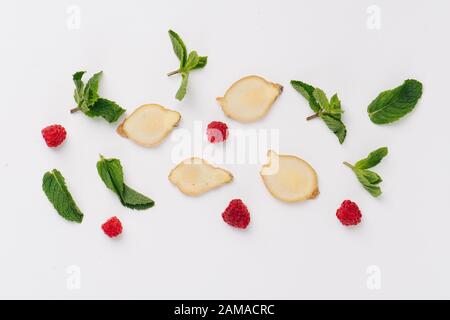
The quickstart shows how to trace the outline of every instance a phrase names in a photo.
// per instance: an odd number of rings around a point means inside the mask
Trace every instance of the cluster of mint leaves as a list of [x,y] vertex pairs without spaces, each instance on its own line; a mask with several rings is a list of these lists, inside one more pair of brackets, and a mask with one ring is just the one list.
[[175,32],[173,30],[169,30],[169,35],[172,45],[174,51],[180,63],[179,68],[176,70],[168,73],[168,77],[175,74],[181,74],[182,78],[181,84],[176,94],[176,99],[181,101],[186,95],[189,76],[189,74],[192,70],[201,69],[205,67],[207,63],[208,57],[206,56],[199,56],[196,51],[191,51],[188,55],[188,52],[184,43],[180,36]]
[[322,119],[331,131],[337,136],[340,143],[344,142],[347,132],[346,128],[341,118],[343,111],[341,106],[341,102],[337,94],[334,94],[329,101],[323,90],[314,87],[301,81],[293,80],[291,82],[292,87],[302,95],[309,103],[310,108],[315,112],[312,116],[308,117],[307,120],[318,118]]
[[[399,120],[412,111],[415,107],[422,95],[423,88],[422,83],[413,79],[408,79],[401,85],[395,88],[381,92],[369,105],[367,109],[370,120],[376,124],[388,124]],[[322,119],[329,128],[337,137],[341,144],[344,142],[347,132],[346,128],[341,119],[343,111],[337,94],[333,95],[329,101],[324,91],[320,89],[298,80],[292,80],[291,85],[297,91],[308,101],[310,107],[315,113],[306,119],[309,120],[316,118]],[[377,165],[388,153],[387,147],[382,147],[370,153],[367,158],[360,160],[354,166],[345,161],[344,164],[351,168],[362,185],[372,196],[376,197],[380,196],[382,192],[379,186],[383,179],[376,173],[368,169]]]
[[72,75],[75,86],[74,95],[75,102],[77,103],[77,107],[71,110],[71,113],[81,111],[86,115],[90,117],[101,117],[110,123],[116,122],[126,110],[122,108],[115,102],[101,97],[99,96],[98,91],[100,79],[102,75],[102,71],[94,74],[85,84],[82,79],[83,75],[87,72],[83,71],[79,71]]
[[[142,210],[153,207],[155,203],[153,200],[131,188],[124,183],[124,173],[119,159],[105,159],[102,155],[97,164],[97,170],[102,180],[107,187],[117,194],[123,206],[133,209]],[[53,205],[58,214],[66,220],[81,223],[83,219],[83,214],[78,207],[67,187],[64,177],[57,169],[45,173],[43,177],[42,188],[48,199]]]
[[379,164],[384,157],[388,154],[388,147],[382,147],[372,152],[365,158],[360,160],[353,165],[347,162],[344,162],[345,165],[352,169],[356,176],[359,181],[362,185],[372,196],[376,197],[380,196],[382,192],[379,184],[383,181],[381,177],[376,173],[368,169],[372,168]]

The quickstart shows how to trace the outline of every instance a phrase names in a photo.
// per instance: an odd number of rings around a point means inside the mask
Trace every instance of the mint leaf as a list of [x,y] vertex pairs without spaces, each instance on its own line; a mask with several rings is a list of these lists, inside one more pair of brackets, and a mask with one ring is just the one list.
[[92,106],[97,100],[99,97],[98,92],[99,82],[102,74],[102,70],[92,76],[88,81],[86,84],[84,91],[84,95],[85,103],[88,108]]
[[380,163],[383,158],[388,154],[388,148],[386,147],[382,147],[372,152],[365,158],[359,161],[355,164],[355,167],[359,169],[368,169],[373,167]]
[[310,106],[313,111],[317,113],[321,111],[321,108],[319,104],[313,94],[315,89],[314,87],[301,81],[293,80],[291,82],[292,87],[297,91],[308,101]]
[[291,80],[292,87],[302,95],[308,102],[310,107],[316,113],[313,115],[308,117],[307,120],[311,120],[317,118],[321,118],[332,132],[337,136],[340,143],[342,144],[346,137],[347,131],[345,126],[341,119],[341,115],[343,112],[340,101],[336,93],[333,95],[330,101],[328,99],[324,91],[319,88],[316,88],[303,82],[296,80]]
[[337,117],[333,115],[323,113],[320,117],[325,123],[330,130],[337,136],[340,143],[342,144],[344,141],[346,137],[347,131],[345,126],[341,120]]
[[73,80],[75,84],[74,98],[77,104],[80,105],[82,101],[84,94],[84,84],[82,80],[81,80],[85,72],[86,71],[80,71],[73,74]]
[[102,98],[98,98],[96,102],[90,108],[85,114],[91,117],[96,117],[100,116],[110,123],[116,122],[122,115],[126,110],[122,108],[116,103],[107,99]]
[[47,197],[61,217],[67,220],[79,223],[81,223],[83,219],[83,214],[77,206],[67,188],[64,178],[58,170],[54,169],[53,170],[45,173],[43,177],[43,181],[42,186],[43,190]]
[[86,84],[81,80],[86,71],[78,71],[73,76],[73,80],[75,84],[74,98],[77,104],[77,108],[72,109],[71,113],[81,111],[86,115],[90,117],[102,117],[110,123],[117,121],[125,111],[125,109],[121,108],[117,103],[100,97],[98,93],[99,83],[102,75],[102,71],[95,74],[90,78]]
[[372,122],[376,124],[386,124],[394,122],[403,117],[414,109],[420,97],[421,99],[423,86],[418,80],[408,79],[401,85],[391,90],[388,90],[381,93],[372,101],[368,107],[368,113]]
[[313,92],[313,96],[316,100],[320,106],[325,112],[329,112],[330,108],[329,102],[327,97],[325,93],[320,89],[319,88],[315,88]]
[[378,184],[382,182],[382,178],[376,173],[370,170],[364,169],[356,169],[355,167],[354,171],[361,175],[365,179],[371,184]]
[[383,181],[381,177],[376,173],[372,171],[367,169],[375,166],[388,154],[388,150],[385,146],[372,152],[365,158],[359,161],[354,165],[349,164],[348,162],[344,162],[345,165],[352,169],[356,176],[359,181],[363,186],[372,196],[377,197],[382,193],[380,188],[378,185]]
[[100,160],[97,164],[97,169],[100,176],[102,180],[108,188],[114,192],[119,196],[123,195],[124,189],[124,185],[123,170],[120,161],[116,159],[105,159],[102,155]]
[[182,78],[182,81],[178,90],[176,94],[176,99],[181,100],[185,97],[187,90],[188,80],[190,71],[203,68],[207,65],[207,56],[199,56],[197,52],[195,51],[190,52],[188,56],[187,52],[188,52],[183,42],[178,34],[171,30],[169,30],[169,35],[172,43],[173,49],[175,53],[180,61],[180,67],[176,70],[168,73],[168,77],[177,74],[181,74]]
[[379,183],[372,183],[367,177],[364,173],[365,170],[354,170],[355,174],[356,174],[357,178],[362,185],[372,196],[376,197],[381,196],[382,192],[379,186],[377,184]]
[[328,112],[340,120],[341,119],[341,115],[343,112],[342,108],[341,107],[341,102],[339,99],[337,94],[335,94],[331,97],[330,101],[329,108]]
[[132,209],[141,210],[147,209],[154,206],[154,201],[129,187],[124,182],[123,170],[119,159],[106,159],[100,155],[100,159],[97,163],[97,170],[102,180],[108,188],[118,195],[122,205]]
[[187,71],[189,71],[193,69],[198,63],[199,61],[199,57],[196,51],[191,51],[187,59],[186,64],[183,69]]
[[173,49],[180,62],[180,68],[183,68],[185,65],[187,57],[187,52],[186,47],[180,36],[175,32],[171,30],[169,30],[169,34]]
[[188,74],[187,72],[183,72],[182,75],[182,81],[179,89],[176,94],[176,99],[181,101],[184,97],[187,91],[188,79]]
[[204,68],[207,64],[207,61],[208,57],[206,56],[200,56],[197,63],[194,68],[191,69],[193,70],[200,69]]
[[122,196],[122,204],[127,207],[132,209],[141,210],[147,209],[154,206],[154,201],[151,199],[132,189],[125,184],[124,185],[124,190]]

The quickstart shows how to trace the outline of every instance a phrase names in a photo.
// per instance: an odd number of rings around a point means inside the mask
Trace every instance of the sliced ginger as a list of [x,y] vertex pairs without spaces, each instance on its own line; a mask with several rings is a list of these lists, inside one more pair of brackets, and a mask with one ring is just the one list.
[[219,97],[216,99],[222,108],[223,112],[229,117],[240,122],[252,122],[260,119],[265,116],[277,98],[281,93],[283,88],[281,85],[269,82],[263,78],[258,76],[247,76],[234,83],[227,91],[223,97]]
[[166,108],[157,104],[147,104],[139,107],[128,117],[122,123],[117,130],[120,135],[133,141],[145,147],[152,147],[157,145],[163,141],[174,127],[177,126],[182,116],[177,112]]
[[317,174],[313,168],[305,161],[297,157],[289,155],[279,155],[275,152],[270,150],[268,152],[269,162],[263,166],[260,172],[264,183],[266,187],[273,196],[278,199],[287,202],[297,202],[315,198],[319,194]]
[[177,186],[181,192],[187,195],[196,196],[218,187],[233,180],[233,177],[231,173],[223,169],[213,166],[201,158],[197,158],[193,157],[185,160],[179,164],[170,172],[169,177],[170,182]]

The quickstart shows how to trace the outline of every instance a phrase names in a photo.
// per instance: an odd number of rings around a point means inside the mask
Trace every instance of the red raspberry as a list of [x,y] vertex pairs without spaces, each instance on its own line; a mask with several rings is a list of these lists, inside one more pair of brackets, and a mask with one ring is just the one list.
[[361,212],[356,203],[353,202],[349,200],[345,200],[341,205],[341,207],[337,210],[336,214],[337,218],[341,221],[342,224],[347,226],[356,225],[360,223],[362,217]]
[[105,234],[109,236],[110,238],[115,237],[121,234],[122,232],[122,226],[121,222],[116,216],[113,217],[109,219],[101,226]]
[[231,226],[244,229],[249,225],[250,221],[250,214],[245,204],[239,199],[233,199],[225,210],[222,214],[222,217],[225,222]]
[[58,146],[65,140],[66,136],[66,130],[61,125],[57,125],[55,124],[42,129],[41,133],[48,147],[56,147]]
[[228,136],[228,128],[226,124],[222,122],[218,121],[212,121],[207,127],[207,133],[208,141],[212,143],[215,143],[222,142],[226,140]]

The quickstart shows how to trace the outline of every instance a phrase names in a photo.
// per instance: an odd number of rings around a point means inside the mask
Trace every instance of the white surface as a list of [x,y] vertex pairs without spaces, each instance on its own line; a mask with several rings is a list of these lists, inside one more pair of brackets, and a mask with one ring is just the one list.
[[[8,1],[0,4],[2,116],[0,178],[1,205],[0,240],[0,298],[304,298],[450,298],[449,255],[449,172],[450,154],[448,146],[448,78],[450,50],[448,39],[450,2],[446,1],[261,1]],[[234,183],[198,198],[185,197],[166,178],[173,165],[170,159],[174,142],[168,140],[156,149],[144,149],[117,135],[114,126],[67,111],[74,106],[71,73],[84,69],[90,72],[105,71],[100,90],[103,96],[116,100],[130,112],[141,104],[155,102],[182,112],[181,128],[193,130],[195,120],[223,120],[233,128],[280,129],[280,153],[299,155],[312,164],[319,174],[321,194],[317,200],[291,206],[272,199],[258,177],[259,165],[223,165],[235,175]],[[242,125],[225,117],[215,101],[236,79],[254,73],[285,86],[285,91],[265,119],[252,125]],[[412,115],[391,126],[375,126],[367,117],[366,106],[381,91],[398,85],[410,77],[424,82],[424,97]],[[321,121],[307,123],[303,120],[311,113],[304,99],[289,86],[290,79],[300,79],[323,88],[329,95],[337,91],[344,105],[348,136],[342,147]],[[95,166],[99,153],[121,159],[128,184],[155,199],[156,207],[140,212],[125,209],[99,179]],[[178,66],[166,32],[170,27],[180,33],[189,48],[209,57],[208,67],[191,75],[187,97],[180,103],[174,99],[180,77],[167,78],[165,74]],[[66,222],[54,211],[41,190],[42,174],[52,168],[60,168],[76,201],[86,216],[81,225]],[[364,190],[341,161],[356,161],[377,147],[387,145],[391,153],[376,170],[384,177],[382,198],[374,199]],[[231,198],[243,198],[252,212],[251,228],[244,232],[228,227],[219,217]],[[363,212],[363,223],[353,230],[342,226],[335,217],[335,209],[347,198],[357,201]],[[65,125],[69,137],[58,151],[46,148],[39,131],[52,122]],[[121,239],[111,240],[99,230],[102,222],[112,215],[120,216],[125,228]],[[381,8],[381,30],[368,30],[366,9],[374,3]],[[81,7],[81,26],[78,31],[66,28],[68,5]],[[381,290],[368,290],[366,270],[373,264],[381,270]],[[77,290],[67,289],[68,266],[79,266],[82,286]]]

